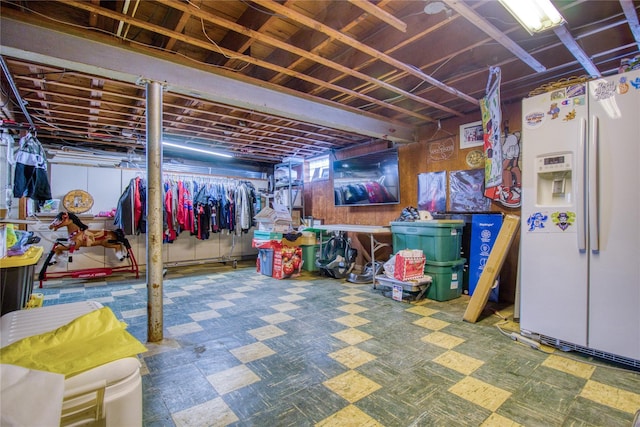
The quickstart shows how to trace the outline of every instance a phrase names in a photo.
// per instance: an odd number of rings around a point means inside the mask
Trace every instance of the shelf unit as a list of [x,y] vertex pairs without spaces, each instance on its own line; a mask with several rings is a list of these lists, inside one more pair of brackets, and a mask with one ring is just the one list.
[[304,184],[304,162],[300,160],[289,160],[274,166],[274,185],[273,202],[285,205],[288,209],[293,218],[295,209],[300,211],[300,218],[305,218],[304,194],[303,196]]

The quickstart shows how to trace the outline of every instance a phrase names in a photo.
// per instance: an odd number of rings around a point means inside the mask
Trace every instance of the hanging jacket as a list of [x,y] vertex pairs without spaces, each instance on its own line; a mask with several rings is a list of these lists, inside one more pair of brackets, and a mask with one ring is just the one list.
[[114,225],[118,228],[122,229],[125,235],[133,235],[135,231],[133,216],[134,208],[134,197],[135,179],[132,179],[120,197],[118,201],[114,218]]
[[146,202],[146,190],[143,184],[144,182],[140,177],[136,177],[134,184],[134,229],[138,235],[142,230],[146,231],[146,221],[144,218],[144,213]]
[[[143,211],[146,204],[146,196],[145,181],[139,177],[132,179],[120,197],[118,202],[114,219],[114,225],[122,230],[127,235],[131,235],[138,234],[142,231],[146,231],[146,213]],[[144,226],[143,230],[140,229]]]
[[176,238],[176,232],[174,227],[173,194],[170,182],[165,182],[164,186],[165,190],[164,207],[165,212],[163,217],[166,218],[166,224],[164,224],[165,229],[164,232],[163,241],[169,243],[173,242]]
[[51,200],[52,196],[47,171],[46,155],[42,146],[35,136],[29,133],[20,139],[20,146],[15,157],[16,162],[15,167],[13,193],[15,198],[28,197],[38,202],[39,207],[47,200]]
[[186,191],[182,181],[177,181],[177,191],[178,195],[177,204],[177,222],[179,226],[178,229],[178,234],[182,232],[185,228],[186,220],[185,215],[186,217],[185,204],[185,195]]

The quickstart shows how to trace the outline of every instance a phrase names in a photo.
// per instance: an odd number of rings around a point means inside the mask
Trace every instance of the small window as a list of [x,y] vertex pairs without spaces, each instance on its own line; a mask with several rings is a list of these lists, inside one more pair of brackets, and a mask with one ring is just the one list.
[[322,180],[328,180],[329,176],[329,155],[325,155],[308,160],[308,167],[309,173],[307,182],[312,182]]

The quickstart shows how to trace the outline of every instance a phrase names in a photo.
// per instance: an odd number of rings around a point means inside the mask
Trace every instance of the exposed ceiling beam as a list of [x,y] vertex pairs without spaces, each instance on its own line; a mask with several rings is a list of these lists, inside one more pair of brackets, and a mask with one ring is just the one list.
[[211,70],[205,71],[161,59],[160,55],[152,56],[127,48],[114,46],[39,26],[10,19],[3,15],[0,19],[1,54],[17,58],[75,70],[120,81],[135,83],[142,77],[150,80],[166,82],[170,91],[242,108],[293,119],[368,136],[403,143],[414,142],[414,128],[394,121],[385,121],[367,114],[359,114],[348,110],[309,100],[276,90],[255,85],[218,74]]
[[[315,55],[270,36],[252,30],[192,6],[167,0],[155,0],[173,8],[223,27],[257,39],[257,40],[285,50],[341,72],[372,83],[412,100],[462,117],[463,114],[447,107],[418,96],[394,86],[326,59],[318,55]],[[226,49],[220,45],[216,45],[216,50],[228,56],[232,56],[241,61],[274,71],[287,74],[291,77],[306,81],[314,85],[325,87],[340,92],[346,92],[354,96],[389,109],[424,120],[435,122],[430,117],[415,113],[411,110],[368,96],[359,93],[324,81],[301,72],[283,67],[251,56],[242,54]],[[96,7],[90,4],[71,0],[66,0],[69,4],[89,12],[96,12],[103,16],[117,20],[122,20],[137,27],[169,37],[175,38],[186,43],[208,50],[213,48],[209,41],[202,40],[183,34],[178,33],[142,20],[129,17],[102,7]]]
[[629,24],[630,29],[637,43],[640,49],[640,23],[635,8],[634,4],[632,0],[619,0],[622,8]]
[[571,53],[588,73],[591,76],[600,77],[601,73],[590,58],[578,44],[568,30],[565,25],[553,28],[554,32],[559,38]]
[[480,105],[478,100],[422,72],[419,68],[396,59],[367,45],[320,22],[306,16],[282,5],[272,0],[253,0],[258,4],[308,27],[324,34],[349,46],[390,65],[406,72],[440,89],[475,105]]
[[[396,93],[413,101],[433,107],[460,116],[464,114],[416,95],[351,68],[335,62],[316,54],[297,47],[276,38],[242,26],[197,8],[189,4],[176,3],[170,0],[155,0],[170,7],[192,15],[212,23],[239,33],[275,47],[294,54],[340,72]],[[279,70],[290,75],[295,73],[297,78],[309,81],[319,86],[331,86],[338,92],[346,92],[347,89],[315,79],[304,73],[297,73],[293,70],[264,63],[260,65],[269,67],[275,71]],[[395,109],[400,108],[368,96],[370,102],[375,103],[385,108]],[[362,98],[365,96],[355,91],[350,91],[352,95]],[[88,9],[88,5],[81,3],[74,3],[78,7]],[[428,117],[422,116],[421,118],[428,121],[435,121]],[[227,54],[239,57],[239,53],[233,52]],[[255,61],[251,57],[245,58],[247,62]],[[217,45],[218,50],[224,50],[221,46]],[[412,114],[405,109],[404,114]],[[111,12],[105,10],[104,13],[111,14]],[[280,6],[287,10],[285,6]],[[207,48],[212,48],[209,44]]]
[[407,24],[401,20],[372,3],[368,0],[349,0],[350,3],[360,8],[369,14],[375,17],[392,26],[400,31],[405,32],[407,31]]
[[495,40],[502,45],[526,64],[534,70],[538,72],[545,72],[547,68],[543,65],[505,34],[467,5],[462,0],[444,0],[448,6]]

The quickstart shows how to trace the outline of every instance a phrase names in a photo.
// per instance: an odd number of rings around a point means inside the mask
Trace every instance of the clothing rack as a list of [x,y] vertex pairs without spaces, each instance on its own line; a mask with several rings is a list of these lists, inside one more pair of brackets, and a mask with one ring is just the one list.
[[170,172],[161,174],[164,190],[164,207],[167,223],[162,239],[167,243],[175,241],[182,233],[187,233],[199,240],[209,240],[211,234],[231,235],[231,246],[227,254],[216,257],[191,261],[180,261],[164,263],[173,266],[205,263],[210,262],[232,263],[234,269],[237,265],[237,260],[233,257],[238,235],[247,232],[253,225],[253,217],[256,212],[254,201],[259,197],[254,183],[249,179],[214,176],[207,174],[194,174]]

